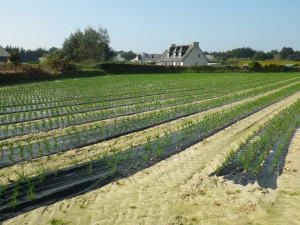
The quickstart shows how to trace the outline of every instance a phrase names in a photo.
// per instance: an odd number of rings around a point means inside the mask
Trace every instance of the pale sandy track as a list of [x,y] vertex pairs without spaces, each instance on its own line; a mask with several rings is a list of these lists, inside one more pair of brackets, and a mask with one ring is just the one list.
[[300,98],[300,92],[291,96],[221,131],[207,139],[174,156],[117,183],[113,183],[87,194],[59,202],[49,206],[40,208],[7,221],[3,224],[46,224],[52,219],[58,219],[71,224],[195,224],[299,224],[300,186],[300,140],[300,130],[296,134],[291,145],[283,175],[278,178],[278,190],[262,190],[255,184],[244,187],[216,177],[209,178],[208,175],[218,163],[222,156],[221,152],[225,152],[230,148],[236,146],[238,142],[257,129],[259,125],[265,122],[283,108],[288,106]]

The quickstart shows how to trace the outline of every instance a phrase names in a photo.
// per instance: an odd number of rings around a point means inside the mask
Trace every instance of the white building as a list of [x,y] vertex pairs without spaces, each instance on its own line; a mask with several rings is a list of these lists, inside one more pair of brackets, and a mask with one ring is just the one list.
[[208,59],[202,51],[199,46],[199,42],[193,42],[193,44],[187,45],[178,45],[172,44],[170,48],[166,50],[165,51],[156,62],[157,65],[165,65],[184,66],[201,65],[205,65],[208,63]]

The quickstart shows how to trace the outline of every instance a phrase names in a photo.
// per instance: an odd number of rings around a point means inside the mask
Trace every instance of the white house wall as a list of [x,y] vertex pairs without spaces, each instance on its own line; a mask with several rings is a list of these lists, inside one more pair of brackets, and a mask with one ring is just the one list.
[[[201,65],[206,65],[208,61],[204,54],[199,47],[194,47],[183,60],[183,66]],[[200,54],[200,58],[199,56]]]

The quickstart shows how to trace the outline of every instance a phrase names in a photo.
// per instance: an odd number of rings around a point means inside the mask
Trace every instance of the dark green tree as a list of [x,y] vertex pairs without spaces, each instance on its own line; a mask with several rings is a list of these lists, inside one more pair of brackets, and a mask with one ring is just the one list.
[[280,58],[283,59],[287,59],[292,58],[294,54],[294,50],[290,47],[284,47],[279,53]]
[[262,51],[259,51],[255,52],[255,53],[252,58],[252,60],[256,61],[260,61],[266,59],[266,54]]
[[137,56],[136,55],[134,52],[130,51],[128,52],[124,52],[121,54],[121,58],[122,57],[126,60],[128,61],[133,59]]
[[261,69],[263,69],[261,64],[255,61],[253,61],[249,63],[248,66],[253,68],[254,70],[254,71],[258,72],[263,70]]
[[21,64],[21,60],[20,53],[16,51],[12,51],[8,57],[8,59],[13,65],[17,66]]
[[76,30],[74,34],[72,33],[69,37],[65,39],[62,49],[66,56],[67,56],[73,61],[77,62],[81,62],[85,60],[92,60],[98,62],[105,61],[109,59],[113,53],[112,50],[109,46],[110,40],[107,29],[99,27],[97,31],[91,27],[86,27],[83,33],[80,29]]

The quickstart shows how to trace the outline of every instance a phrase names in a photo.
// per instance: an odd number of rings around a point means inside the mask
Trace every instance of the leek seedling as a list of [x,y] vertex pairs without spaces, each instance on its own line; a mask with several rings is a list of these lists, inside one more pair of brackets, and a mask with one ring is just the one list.
[[38,176],[38,179],[41,181],[39,182],[43,182],[45,178],[46,169],[45,168],[41,166],[40,168],[35,168],[36,172]]
[[115,173],[117,172],[117,164],[114,164],[113,168],[112,166],[112,172]]
[[17,197],[12,197],[12,199],[7,202],[14,208],[16,208],[17,204],[18,204],[18,200]]
[[10,162],[11,165],[13,161],[13,155],[12,154],[8,154],[8,158]]
[[93,171],[93,169],[92,162],[90,162],[87,168],[88,173],[91,175]]
[[30,188],[29,192],[27,192],[27,195],[31,202],[32,201],[33,201],[35,197],[34,186],[34,184],[31,184],[29,188]]
[[148,158],[148,155],[146,154],[144,155],[142,155],[142,158],[144,162],[145,164]]
[[78,166],[78,161],[75,157],[72,159],[72,163],[76,166]]

